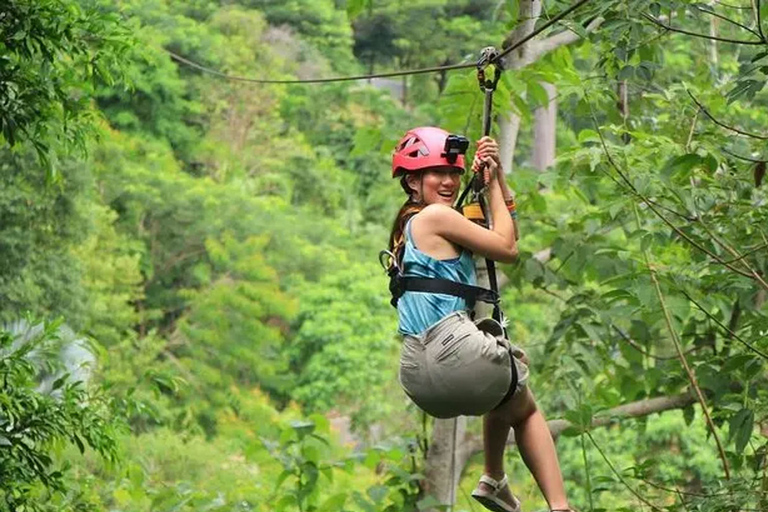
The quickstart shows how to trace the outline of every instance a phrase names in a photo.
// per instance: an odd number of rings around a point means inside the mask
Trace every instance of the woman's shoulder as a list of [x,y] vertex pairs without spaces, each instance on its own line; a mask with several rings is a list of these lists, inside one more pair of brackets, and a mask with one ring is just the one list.
[[430,204],[423,208],[415,217],[419,218],[420,222],[443,221],[453,219],[460,214],[452,208],[446,205],[440,204]]
[[426,237],[436,235],[443,239],[447,238],[441,233],[445,230],[446,226],[454,226],[454,228],[459,229],[460,223],[465,220],[462,215],[449,206],[441,204],[432,204],[427,206],[412,218],[408,230],[416,245],[421,246],[425,244],[418,244],[419,240],[426,241]]

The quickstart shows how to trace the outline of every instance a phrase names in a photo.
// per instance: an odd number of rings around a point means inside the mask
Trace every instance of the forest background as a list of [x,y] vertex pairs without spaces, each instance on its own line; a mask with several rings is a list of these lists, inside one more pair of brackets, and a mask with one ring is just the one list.
[[[482,47],[514,45],[573,4],[561,1],[435,0],[9,0],[0,5],[0,316],[0,509],[59,511],[397,511],[440,509],[455,496],[455,511],[478,511],[467,497],[481,473],[478,421],[435,422],[420,415],[397,386],[398,339],[384,273],[377,260],[403,192],[390,178],[389,152],[408,127],[432,124],[479,139],[482,101],[473,69],[410,76],[386,81],[280,85],[228,80],[173,59],[178,55],[224,74],[269,79],[305,79],[474,62]],[[499,269],[511,336],[532,358],[531,386],[551,423],[572,504],[580,510],[768,511],[768,402],[765,361],[768,357],[766,152],[767,9],[759,1],[588,1],[509,55],[495,100],[495,131],[518,203],[521,257]],[[507,455],[511,485],[529,510],[546,508],[514,448]]]

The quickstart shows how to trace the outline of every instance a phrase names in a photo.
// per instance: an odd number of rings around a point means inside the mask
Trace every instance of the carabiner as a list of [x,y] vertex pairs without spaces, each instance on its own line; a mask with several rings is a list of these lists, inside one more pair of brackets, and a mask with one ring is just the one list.
[[[400,269],[397,263],[397,259],[393,253],[388,250],[381,250],[378,256],[379,262],[385,271],[389,271],[392,266],[400,273]],[[385,256],[389,256],[390,260],[389,264],[386,264],[383,258]]]
[[[477,76],[480,87],[483,92],[494,91],[500,78],[503,67],[501,60],[499,58],[500,53],[494,47],[490,46],[482,49],[480,57],[476,64],[477,68]],[[485,69],[490,65],[494,65],[494,80],[487,80],[485,76]]]

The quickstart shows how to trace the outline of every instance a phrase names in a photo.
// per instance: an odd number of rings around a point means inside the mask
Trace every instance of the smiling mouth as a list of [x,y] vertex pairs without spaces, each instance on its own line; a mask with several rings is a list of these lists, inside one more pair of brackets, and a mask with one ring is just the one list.
[[452,199],[454,194],[454,192],[438,192],[438,195],[444,198],[448,199]]

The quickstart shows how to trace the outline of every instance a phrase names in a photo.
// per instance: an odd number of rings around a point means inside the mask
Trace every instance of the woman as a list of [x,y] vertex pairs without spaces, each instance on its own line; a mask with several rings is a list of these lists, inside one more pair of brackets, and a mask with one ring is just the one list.
[[[524,461],[536,480],[552,511],[570,511],[554,445],[545,420],[527,386],[528,371],[524,354],[505,339],[501,327],[490,318],[475,324],[469,317],[467,300],[456,294],[406,290],[398,299],[399,331],[403,336],[399,379],[404,390],[419,407],[435,417],[446,418],[462,415],[483,415],[484,452],[485,456],[484,473],[472,496],[490,510],[501,512],[519,512],[521,503],[510,493],[503,467],[503,454],[510,427],[515,430],[515,439]],[[449,134],[440,128],[422,127],[408,131],[397,145],[393,159],[393,177],[399,177],[408,198],[396,217],[390,238],[389,249],[404,276],[441,279],[475,286],[474,254],[502,262],[513,262],[517,256],[515,228],[506,204],[512,199],[500,165],[498,144],[486,136],[479,141],[472,168],[476,172],[482,172],[493,222],[492,230],[477,225],[452,208],[459,192],[464,165],[464,154],[451,154],[446,140]]]

